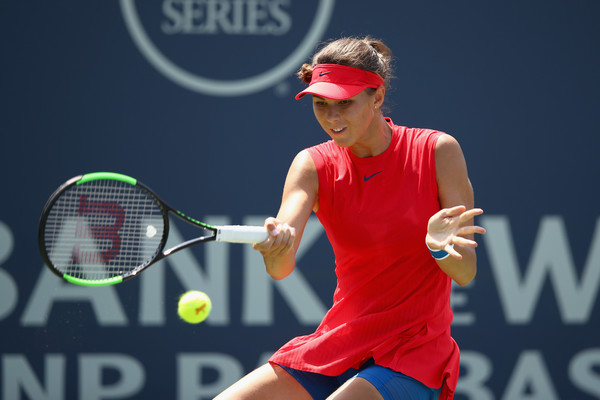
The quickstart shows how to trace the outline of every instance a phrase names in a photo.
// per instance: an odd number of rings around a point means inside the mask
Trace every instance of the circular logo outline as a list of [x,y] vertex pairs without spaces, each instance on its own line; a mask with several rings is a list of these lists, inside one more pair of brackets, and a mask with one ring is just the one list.
[[316,16],[307,33],[295,50],[282,61],[266,71],[248,78],[233,80],[218,80],[198,76],[180,67],[167,58],[154,44],[147,35],[141,24],[135,5],[135,0],[120,0],[121,9],[128,30],[135,43],[144,56],[158,71],[177,84],[189,90],[215,96],[242,96],[263,90],[285,79],[289,74],[293,73],[312,51],[324,33],[327,27],[334,9],[335,0],[319,0]]

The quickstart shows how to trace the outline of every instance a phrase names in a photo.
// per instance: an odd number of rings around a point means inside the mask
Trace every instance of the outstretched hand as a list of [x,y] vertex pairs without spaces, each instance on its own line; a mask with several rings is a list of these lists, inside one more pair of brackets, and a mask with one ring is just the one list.
[[431,217],[428,223],[428,232],[426,238],[426,242],[431,250],[444,250],[456,259],[462,259],[462,255],[452,246],[455,244],[460,246],[477,247],[477,242],[465,236],[469,236],[476,233],[483,234],[486,232],[483,227],[474,225],[464,225],[478,215],[482,214],[484,210],[477,208],[466,210],[466,206],[457,206],[452,208],[442,209]]

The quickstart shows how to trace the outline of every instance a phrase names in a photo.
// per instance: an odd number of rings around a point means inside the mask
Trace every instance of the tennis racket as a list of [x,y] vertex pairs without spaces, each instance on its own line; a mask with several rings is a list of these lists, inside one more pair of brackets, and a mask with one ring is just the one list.
[[[259,243],[268,237],[266,229],[260,226],[213,226],[192,218],[166,204],[150,189],[135,179],[125,175],[114,173],[100,172],[74,177],[59,187],[48,200],[42,212],[38,230],[38,243],[44,263],[57,275],[74,284],[89,286],[100,286],[116,284],[133,277],[154,263],[176,252],[194,245],[211,241],[238,243]],[[169,232],[169,215],[173,215],[201,229],[206,234],[165,250]]]

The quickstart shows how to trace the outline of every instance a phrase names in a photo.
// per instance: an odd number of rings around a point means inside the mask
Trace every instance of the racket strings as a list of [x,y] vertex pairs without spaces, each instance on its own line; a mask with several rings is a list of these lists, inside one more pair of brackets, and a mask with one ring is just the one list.
[[161,247],[164,229],[163,211],[152,196],[141,188],[117,180],[94,180],[70,187],[56,200],[48,215],[45,228],[45,244],[48,257],[58,271],[76,278],[88,280],[101,280],[132,273],[141,268],[153,259]]

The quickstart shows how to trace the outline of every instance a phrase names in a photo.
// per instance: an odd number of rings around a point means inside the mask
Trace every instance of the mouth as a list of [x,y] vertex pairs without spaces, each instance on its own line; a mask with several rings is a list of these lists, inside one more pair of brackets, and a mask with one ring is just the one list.
[[330,131],[334,134],[339,134],[343,132],[346,128],[344,127],[342,128],[331,128]]

